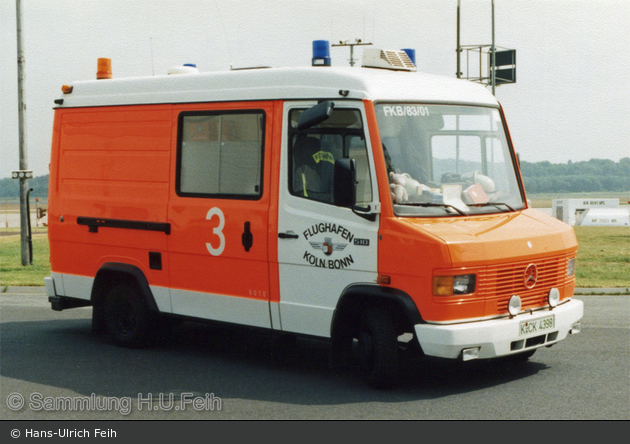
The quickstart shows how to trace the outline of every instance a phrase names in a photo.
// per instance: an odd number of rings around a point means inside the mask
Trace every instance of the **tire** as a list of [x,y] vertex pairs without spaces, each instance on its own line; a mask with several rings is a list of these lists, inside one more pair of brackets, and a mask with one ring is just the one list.
[[92,322],[92,334],[98,335],[105,334],[107,331],[106,319],[105,314],[105,309],[102,303],[94,303],[93,307]]
[[155,326],[154,317],[134,288],[126,285],[120,285],[113,288],[108,295],[105,304],[106,327],[109,338],[117,345],[128,348],[141,348],[146,347],[152,344],[155,338]]
[[356,335],[358,346],[359,363],[363,378],[370,387],[381,389],[393,388],[396,384],[399,371],[398,345],[396,332],[392,317],[389,312],[371,308],[363,314],[360,326]]

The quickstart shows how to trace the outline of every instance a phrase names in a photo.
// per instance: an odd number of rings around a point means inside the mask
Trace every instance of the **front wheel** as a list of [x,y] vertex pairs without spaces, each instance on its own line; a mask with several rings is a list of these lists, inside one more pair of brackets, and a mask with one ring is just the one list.
[[360,365],[363,376],[369,386],[380,389],[391,388],[395,385],[399,370],[398,342],[393,320],[389,312],[373,308],[368,310],[363,314],[360,327],[356,335]]
[[154,327],[154,322],[152,314],[147,308],[142,299],[132,287],[125,285],[119,285],[112,289],[108,295],[105,304],[105,311],[107,332],[112,341],[118,345],[130,348],[139,348],[148,346],[153,340],[155,336]]

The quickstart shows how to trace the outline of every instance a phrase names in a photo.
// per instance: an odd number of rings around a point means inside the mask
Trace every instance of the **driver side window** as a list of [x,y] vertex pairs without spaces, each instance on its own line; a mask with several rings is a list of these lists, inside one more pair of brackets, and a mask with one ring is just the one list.
[[339,153],[336,158],[329,145],[323,139],[322,135],[314,134],[297,134],[292,137],[292,167],[293,177],[291,182],[292,194],[313,200],[329,203],[333,203],[334,164],[336,159],[340,157]]
[[323,122],[305,130],[297,130],[297,122],[304,109],[292,109],[290,113],[290,121],[289,136],[290,152],[289,185],[291,194],[300,197],[325,203],[334,204],[334,169],[335,161],[344,158],[350,158],[355,159],[356,166],[357,192],[356,201],[359,205],[372,202],[372,186],[370,177],[366,143],[360,111],[353,109],[335,109],[330,117]]

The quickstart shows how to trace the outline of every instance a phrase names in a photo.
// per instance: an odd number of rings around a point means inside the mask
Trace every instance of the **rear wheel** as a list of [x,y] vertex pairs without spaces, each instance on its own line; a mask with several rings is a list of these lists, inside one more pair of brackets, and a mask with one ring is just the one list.
[[375,388],[391,388],[396,384],[399,368],[399,362],[397,336],[393,320],[389,312],[372,308],[367,310],[363,315],[360,327],[356,335],[359,360],[362,374],[368,385]]
[[96,301],[93,305],[92,326],[92,330],[93,334],[98,335],[106,333],[107,329],[105,313],[105,309],[102,303]]
[[105,304],[105,311],[107,332],[111,340],[118,345],[130,348],[138,348],[147,346],[151,344],[155,337],[154,324],[154,316],[147,308],[144,302],[132,286],[120,285],[113,288],[108,295]]

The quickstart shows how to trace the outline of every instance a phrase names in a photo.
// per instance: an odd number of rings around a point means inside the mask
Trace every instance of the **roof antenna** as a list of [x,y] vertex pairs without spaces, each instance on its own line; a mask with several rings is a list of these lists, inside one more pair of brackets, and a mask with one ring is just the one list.
[[214,1],[214,5],[216,10],[217,10],[219,18],[223,32],[226,42],[226,47],[228,54],[228,59],[231,61],[230,66],[230,70],[234,69],[233,68],[233,61],[231,53],[230,44],[230,43],[223,18],[220,7],[219,6],[216,1]]
[[349,43],[348,39],[347,41],[341,41],[337,44],[333,44],[330,46],[334,47],[345,46],[349,46],[350,48],[350,60],[349,58],[350,65],[352,68],[355,64],[354,51],[354,46],[372,45],[372,43],[370,42],[364,42],[363,43],[361,39],[355,39],[355,43]]
[[154,58],[153,49],[152,36],[150,36],[150,40],[151,56],[152,74],[152,76],[155,76],[154,65]]

